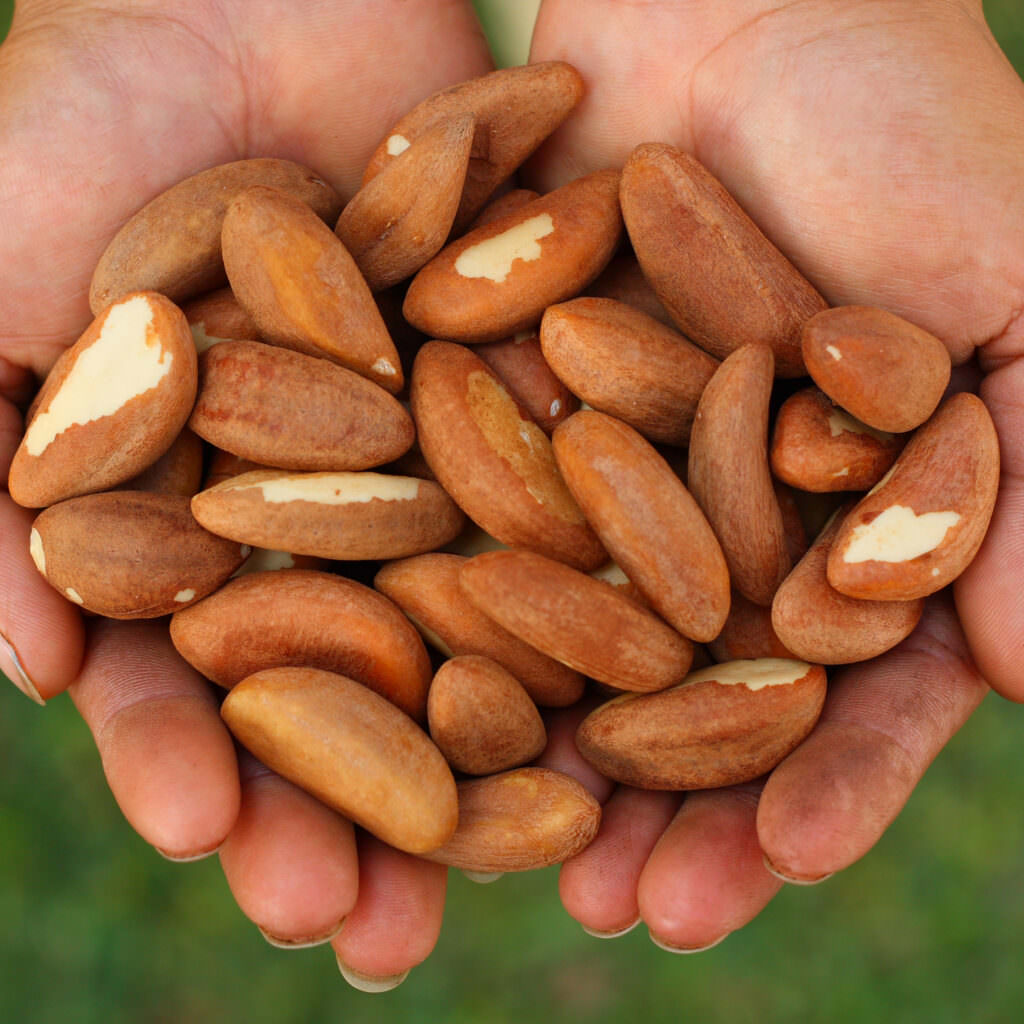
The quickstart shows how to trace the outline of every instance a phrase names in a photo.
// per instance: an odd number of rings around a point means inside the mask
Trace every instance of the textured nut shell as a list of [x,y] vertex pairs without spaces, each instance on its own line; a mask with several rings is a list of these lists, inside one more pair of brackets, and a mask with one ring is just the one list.
[[472,558],[460,570],[460,585],[473,603],[505,629],[570,667],[619,689],[637,691],[657,691],[680,681],[691,666],[694,645],[612,586],[560,563],[528,551],[492,551]]
[[221,228],[227,207],[234,196],[251,185],[263,185],[286,192],[312,208],[318,216],[333,223],[341,209],[341,198],[332,187],[307,168],[284,160],[260,158],[219,165],[191,176],[154,198],[127,222],[108,245],[94,272],[90,293],[90,305],[95,314],[130,291],[149,290],[159,292],[174,300],[186,299],[222,285],[226,280],[221,255]]
[[239,544],[210,534],[195,521],[189,511],[189,498],[177,495],[142,492],[114,491],[74,498],[49,507],[34,522],[37,563],[45,568],[44,575],[53,587],[91,612],[117,619],[153,618],[174,612],[206,596],[222,584],[241,565],[248,552]]
[[267,341],[311,355],[326,358],[368,378],[394,394],[402,390],[403,378],[398,354],[371,293],[351,256],[336,235],[305,204],[272,189],[258,187],[245,190],[233,200],[224,219],[222,242],[224,263],[233,291]]
[[170,625],[171,638],[179,653],[203,675],[228,690],[246,676],[263,669],[288,666],[316,668],[348,676],[380,694],[413,718],[423,721],[432,671],[428,654],[418,633],[390,600],[369,588],[350,579],[296,568],[256,573],[237,578],[187,610],[175,614]]
[[722,547],[728,565],[733,587],[753,602],[767,606],[791,565],[782,515],[770,475],[767,448],[769,405],[772,383],[772,354],[764,345],[743,346],[723,361],[701,397],[691,436],[688,469],[688,487],[704,511]]
[[730,597],[729,575],[722,549],[697,502],[661,456],[633,428],[603,413],[587,410],[577,413],[559,427],[552,438],[555,455],[565,480],[607,550],[652,606],[677,631],[695,641],[707,642],[719,634],[728,614]]
[[502,628],[470,602],[459,584],[459,571],[468,559],[456,554],[429,553],[387,564],[375,575],[374,586],[398,605],[428,635],[428,639],[449,656],[482,655],[502,666],[520,682],[533,701],[541,705],[559,707],[571,705],[583,695],[584,679],[579,673],[547,656]]
[[520,188],[509,191],[488,203],[469,226],[469,231],[484,226],[508,214],[523,208],[531,202],[540,197],[540,193],[533,190]]
[[410,400],[421,449],[439,482],[473,521],[505,545],[529,548],[584,569],[596,568],[608,557],[559,474],[548,438],[512,397],[494,372],[468,348],[445,342],[428,342],[417,356],[412,375]]
[[850,306],[822,311],[803,325],[802,348],[807,370],[821,390],[850,414],[876,429],[893,432],[909,432],[923,423],[934,413],[950,381],[951,361],[948,350],[937,337],[898,316],[873,307]]
[[732,592],[729,615],[720,633],[707,645],[714,662],[719,663],[736,660],[748,660],[762,658],[776,658],[791,659],[796,656],[779,639],[772,625],[772,609],[749,601],[740,594]]
[[535,332],[523,332],[508,339],[476,346],[473,350],[500,378],[510,393],[529,413],[545,433],[550,435],[556,426],[579,408],[579,400],[554,373],[542,353],[540,341]]
[[564,862],[586,848],[595,837],[600,824],[601,807],[594,797],[572,777],[549,769],[526,767],[487,777],[459,782],[459,826],[444,846],[427,855],[427,859],[465,870],[486,873],[532,870]]
[[202,487],[204,452],[202,440],[186,427],[181,432],[168,450],[155,462],[139,475],[120,485],[116,489],[174,494],[190,497]]
[[434,125],[410,144],[409,148],[392,161],[357,193],[344,209],[334,229],[374,292],[407,279],[442,249],[452,226],[465,181],[474,131],[473,115],[465,114]]
[[717,368],[719,362],[674,331],[646,314],[612,299],[579,298],[547,308],[540,327],[541,346],[548,363],[569,388],[593,408],[620,418],[652,441],[678,445],[687,445],[699,398]]
[[259,331],[251,317],[238,302],[230,288],[225,287],[205,294],[181,306],[188,322],[196,344],[197,351],[201,352],[219,342],[227,340],[262,340]]
[[317,471],[369,469],[397,458],[411,447],[416,433],[410,415],[394,397],[368,379],[322,359],[252,341],[225,341],[200,356],[200,387],[189,424],[194,431],[212,444],[257,463],[278,468]]
[[76,422],[59,433],[39,455],[31,455],[24,439],[16,452],[9,471],[8,488],[12,499],[25,507],[43,507],[73,496],[110,489],[138,475],[164,454],[184,427],[196,395],[197,362],[194,344],[183,313],[171,302],[154,292],[128,295],[97,317],[51,372],[38,395],[27,428],[38,417],[48,411],[84,352],[97,342],[112,311],[141,297],[152,311],[152,320],[146,331],[145,345],[160,345],[161,361],[170,357],[170,367],[157,384],[127,400],[112,413],[82,423]]
[[472,655],[453,657],[440,667],[431,683],[427,708],[430,735],[453,768],[471,775],[487,775],[520,766],[539,756],[546,744],[546,731],[539,712],[522,686],[507,670],[488,658]]
[[561,62],[547,62],[503,69],[456,85],[430,96],[399,120],[371,156],[364,174],[364,184],[376,175],[394,158],[388,151],[388,141],[396,135],[412,142],[437,123],[466,114],[472,115],[476,125],[471,157],[455,226],[457,232],[463,230],[485,203],[497,186],[511,176],[514,171],[567,116],[583,97],[583,80],[571,65]]
[[780,407],[773,429],[770,453],[771,470],[779,479],[802,490],[819,493],[866,490],[878,482],[896,459],[905,442],[905,438],[881,432],[859,422],[834,405],[828,397],[815,386],[792,394]]
[[593,297],[610,299],[623,303],[644,313],[666,326],[675,329],[675,323],[646,279],[634,253],[628,249],[615,255],[604,270],[586,289],[586,294]]
[[209,489],[229,479],[249,472],[274,468],[258,464],[229,452],[214,447],[211,452],[203,482],[203,489]]
[[306,477],[349,476],[370,477],[379,474],[301,474],[265,469],[243,474],[203,491],[192,499],[193,515],[211,531],[259,547],[338,560],[355,560],[400,558],[436,549],[457,535],[465,521],[463,515],[442,488],[432,481],[418,480],[415,496],[404,500],[376,498],[336,505],[306,500],[271,502],[264,500],[261,486],[279,480],[302,480]]
[[231,689],[221,708],[222,717],[238,740],[266,765],[395,848],[419,855],[441,847],[453,834],[458,820],[457,792],[451,772],[437,748],[411,719],[382,697],[357,682],[340,675],[310,668],[273,668],[250,676]]
[[774,352],[778,376],[797,377],[804,373],[799,330],[807,319],[827,307],[825,301],[743,211],[720,183],[694,158],[668,145],[649,143],[634,150],[623,170],[621,201],[627,228],[644,275],[685,336],[720,359],[746,343],[768,344]]
[[[600,171],[572,182],[507,215],[469,233],[447,246],[413,277],[403,307],[406,320],[433,337],[469,342],[495,341],[538,324],[546,306],[571,298],[595,278],[609,261],[623,233],[618,201],[618,171]],[[456,266],[465,252],[537,218],[549,217],[551,229],[536,239],[539,254],[527,259],[517,256],[508,262],[505,276],[498,281],[486,276],[464,276]]]
[[782,643],[798,658],[827,665],[867,660],[888,651],[910,634],[919,622],[924,606],[923,599],[907,601],[869,601],[848,597],[835,590],[828,582],[826,570],[829,551],[846,515],[853,506],[851,501],[840,509],[781,585],[774,598],[771,611],[772,626]]
[[[751,780],[772,769],[811,731],[820,714],[827,689],[824,668],[811,664],[795,682],[752,689],[742,682],[723,685],[715,681],[715,673],[736,671],[733,666],[758,666],[759,661],[725,663],[693,674],[692,678],[659,693],[620,696],[592,711],[577,729],[576,743],[581,755],[606,777],[641,789],[690,790],[732,785]],[[800,662],[782,662],[796,667]]]
[[[827,573],[831,585],[848,596],[871,600],[909,601],[936,592],[960,575],[974,557],[983,540],[993,511],[999,484],[999,440],[990,416],[981,399],[965,391],[946,400],[928,422],[917,430],[888,474],[846,517],[829,553]],[[852,564],[843,557],[857,529],[873,522],[881,513],[894,506],[906,507],[918,517],[934,512],[952,511],[959,515],[959,521],[948,529],[935,548],[910,560],[889,562],[871,559]]]

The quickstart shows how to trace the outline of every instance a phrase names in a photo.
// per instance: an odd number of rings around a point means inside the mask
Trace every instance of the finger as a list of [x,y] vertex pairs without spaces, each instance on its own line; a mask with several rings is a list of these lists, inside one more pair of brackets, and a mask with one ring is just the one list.
[[24,406],[29,403],[37,387],[37,381],[35,376],[29,369],[19,366],[0,356],[0,399],[4,399],[18,406]]
[[1020,666],[1020,651],[1024,649],[1024,604],[1020,597],[1020,587],[1024,574],[1024,444],[1024,358],[1017,358],[993,371],[981,385],[981,394],[993,418],[1000,440],[1001,473],[998,499],[987,535],[975,559],[954,586],[957,607],[972,654],[980,672],[995,690],[1013,700],[1024,701],[1024,678]]
[[241,807],[236,823],[220,848],[219,857],[231,891],[243,912],[253,921],[271,944],[287,948],[317,945],[332,939],[355,904],[358,887],[358,869],[353,825],[337,813],[243,752],[241,756]]
[[[25,694],[40,704],[66,689],[77,673],[83,657],[84,635],[82,620],[78,608],[47,583],[35,567],[30,552],[30,536],[36,512],[18,507],[5,492],[0,494],[0,669]],[[10,407],[0,401],[0,412],[5,418]],[[0,445],[5,440],[0,432]]]
[[576,730],[583,718],[601,702],[597,697],[585,696],[572,707],[548,712],[544,716],[548,739],[545,748],[536,762],[539,766],[564,773],[576,779],[601,803],[607,800],[615,788],[615,784],[599,773],[580,755],[575,743]]
[[640,875],[656,843],[671,821],[681,801],[679,794],[644,791],[620,785],[603,806],[600,828],[593,842],[577,856],[563,864],[559,878],[559,890],[564,907],[589,933],[599,937],[616,937],[632,929],[640,919],[637,892]]
[[422,962],[434,948],[440,932],[447,882],[447,869],[396,850],[361,831],[358,836],[359,872],[359,893],[355,906],[349,914],[340,932],[332,943],[341,973],[353,987],[370,992],[388,991],[400,984],[412,968]]
[[715,945],[756,916],[782,885],[766,871],[755,826],[760,785],[753,784],[689,793],[679,811],[655,847],[641,875],[638,890],[639,910],[654,942],[674,952],[698,952]]
[[170,859],[191,859],[217,850],[231,830],[239,811],[239,783],[236,753],[208,684],[173,649],[165,625],[153,621],[121,622],[98,620],[91,624],[85,659],[79,677],[70,688],[70,695],[94,736],[109,786],[127,820],[145,840]]
[[950,600],[944,595],[930,601],[919,626],[907,640],[877,660],[841,669],[832,679],[822,716],[812,733],[769,777],[758,809],[757,830],[767,862],[780,876],[793,881],[814,881],[846,867],[866,853],[896,817],[929,764],[980,703],[988,688],[971,661]]

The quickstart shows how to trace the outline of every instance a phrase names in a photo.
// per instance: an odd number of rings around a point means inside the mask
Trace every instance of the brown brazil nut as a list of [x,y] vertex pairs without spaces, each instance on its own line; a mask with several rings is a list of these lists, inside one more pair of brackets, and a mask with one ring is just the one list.
[[388,701],[356,681],[319,669],[281,667],[258,672],[237,683],[222,703],[221,715],[239,742],[266,765],[395,848],[420,855],[441,847],[454,833],[458,818],[457,793],[453,776],[441,753],[416,723]]
[[769,658],[722,663],[692,673],[678,685],[654,694],[624,694],[595,709],[580,723],[575,740],[581,755],[606,777],[644,789],[687,790],[728,786],[757,778],[775,766],[810,732],[820,715],[826,692],[826,671],[820,666],[787,659]]

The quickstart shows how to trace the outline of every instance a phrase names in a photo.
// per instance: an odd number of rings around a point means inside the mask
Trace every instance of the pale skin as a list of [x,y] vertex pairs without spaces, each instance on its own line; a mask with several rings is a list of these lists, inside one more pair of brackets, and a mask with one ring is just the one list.
[[[943,338],[958,363],[978,352],[983,396],[1001,434],[1004,480],[990,537],[953,595],[935,600],[916,633],[892,654],[835,674],[823,718],[808,740],[761,784],[678,797],[614,787],[580,762],[572,747],[572,713],[552,721],[547,763],[575,773],[607,804],[599,840],[562,870],[560,891],[567,910],[589,930],[611,935],[641,920],[658,943],[677,949],[706,948],[756,916],[783,883],[764,866],[793,881],[814,881],[849,865],[870,849],[904,804],[923,771],[991,688],[1024,701],[1024,680],[1015,665],[1024,640],[1021,612],[1024,394],[1023,260],[1024,88],[983,24],[980,0],[544,0],[531,59],[566,59],[578,66],[590,89],[583,105],[528,169],[529,183],[546,190],[588,171],[622,164],[635,143],[673,142],[702,159],[832,303],[871,303],[906,316]],[[146,199],[194,170],[244,156],[281,155],[312,165],[349,197],[369,153],[401,113],[431,91],[487,70],[489,58],[467,3],[221,0],[133,4],[20,0],[12,33],[0,54],[0,339],[0,466],[8,464],[22,424],[15,406],[89,321],[86,297],[92,267],[116,227]],[[149,624],[89,625],[36,574],[28,554],[29,514],[3,496],[0,505],[0,629],[44,700],[67,688],[94,732],[112,790],[133,826],[164,853],[181,859],[217,849],[241,909],[275,941],[292,946],[333,938],[333,948],[349,974],[396,979],[430,953],[440,928],[445,872],[359,835],[346,823],[286,783],[238,760],[207,688]]]

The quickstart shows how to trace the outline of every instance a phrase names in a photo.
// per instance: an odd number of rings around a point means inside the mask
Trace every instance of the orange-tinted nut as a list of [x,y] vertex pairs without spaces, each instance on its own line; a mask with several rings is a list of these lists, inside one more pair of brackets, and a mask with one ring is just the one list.
[[793,658],[794,654],[779,639],[772,625],[772,608],[755,604],[734,591],[731,596],[729,615],[720,633],[707,646],[715,663],[763,658]]
[[238,302],[230,288],[221,288],[203,295],[182,306],[182,310],[188,322],[199,354],[221,341],[234,340],[262,340],[259,331],[251,317]]
[[116,489],[175,494],[191,497],[202,487],[202,481],[204,453],[202,440],[186,427],[162,456],[139,475],[120,485]]

